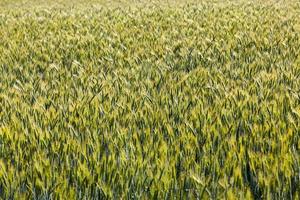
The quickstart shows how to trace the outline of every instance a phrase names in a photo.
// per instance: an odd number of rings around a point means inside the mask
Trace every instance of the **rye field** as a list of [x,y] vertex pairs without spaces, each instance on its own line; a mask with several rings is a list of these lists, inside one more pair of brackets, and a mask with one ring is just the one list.
[[213,0],[190,1],[176,0],[139,1],[77,0],[44,1],[34,0],[0,0],[0,199],[7,199],[146,199],[292,199],[300,199],[300,2],[277,0]]

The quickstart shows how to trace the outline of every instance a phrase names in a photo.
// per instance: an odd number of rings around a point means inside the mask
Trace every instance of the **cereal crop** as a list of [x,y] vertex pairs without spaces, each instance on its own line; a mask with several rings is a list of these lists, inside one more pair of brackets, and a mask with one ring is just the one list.
[[299,1],[268,0],[192,1],[175,0],[147,1],[130,1],[86,0],[76,1],[0,0],[0,198],[5,199],[296,199],[300,198],[300,7]]

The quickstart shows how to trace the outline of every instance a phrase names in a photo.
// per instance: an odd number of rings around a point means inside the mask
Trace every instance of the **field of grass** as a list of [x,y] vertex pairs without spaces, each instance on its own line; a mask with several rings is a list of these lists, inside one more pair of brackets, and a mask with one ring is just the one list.
[[296,199],[300,198],[300,23],[300,3],[296,1],[255,1],[247,0],[225,1],[104,1],[76,1],[0,0],[0,198],[5,199]]

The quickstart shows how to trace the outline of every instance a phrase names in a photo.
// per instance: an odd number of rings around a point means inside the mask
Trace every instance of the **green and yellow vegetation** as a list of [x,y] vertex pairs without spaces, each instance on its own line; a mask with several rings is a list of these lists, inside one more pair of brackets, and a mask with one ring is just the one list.
[[0,198],[5,199],[295,199],[300,198],[300,56],[300,3],[295,1],[252,1],[248,0],[226,1],[131,1],[42,1],[0,0]]

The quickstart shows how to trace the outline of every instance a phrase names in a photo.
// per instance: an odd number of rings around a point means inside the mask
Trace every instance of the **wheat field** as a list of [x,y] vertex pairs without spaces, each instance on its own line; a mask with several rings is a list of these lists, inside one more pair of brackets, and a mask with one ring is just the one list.
[[300,56],[300,5],[298,1],[219,0],[209,1],[181,0],[134,1],[82,0],[78,1],[0,0],[0,199],[231,199],[300,199]]

